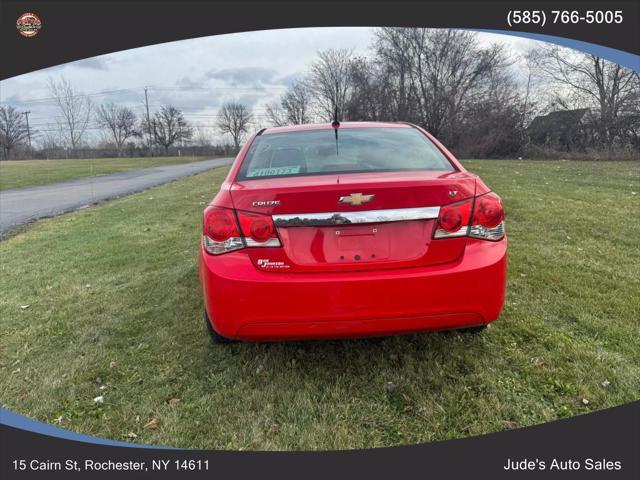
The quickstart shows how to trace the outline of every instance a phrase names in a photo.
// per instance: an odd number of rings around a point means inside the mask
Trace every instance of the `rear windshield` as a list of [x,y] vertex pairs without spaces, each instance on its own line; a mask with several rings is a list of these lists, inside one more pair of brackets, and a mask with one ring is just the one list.
[[454,171],[453,167],[444,155],[425,135],[413,128],[383,128],[339,128],[337,141],[333,129],[314,130],[263,135],[255,138],[238,174],[238,180],[247,180],[265,178],[342,173],[423,170]]

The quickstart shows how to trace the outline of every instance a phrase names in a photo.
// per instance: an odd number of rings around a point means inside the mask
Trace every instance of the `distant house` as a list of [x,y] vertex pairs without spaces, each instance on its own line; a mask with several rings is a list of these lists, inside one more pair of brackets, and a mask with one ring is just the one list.
[[584,147],[587,134],[587,125],[590,115],[590,109],[584,107],[583,109],[565,110],[554,111],[547,114],[536,117],[527,128],[527,132],[530,142],[537,145],[550,147],[556,149],[567,151],[573,150],[577,147]]

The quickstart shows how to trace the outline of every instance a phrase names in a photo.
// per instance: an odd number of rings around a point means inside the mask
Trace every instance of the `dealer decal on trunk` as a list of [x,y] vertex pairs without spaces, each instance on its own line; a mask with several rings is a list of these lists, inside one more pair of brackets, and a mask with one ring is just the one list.
[[262,268],[269,269],[286,269],[290,268],[290,265],[286,264],[285,262],[279,261],[272,261],[269,259],[258,259],[257,261],[257,265]]

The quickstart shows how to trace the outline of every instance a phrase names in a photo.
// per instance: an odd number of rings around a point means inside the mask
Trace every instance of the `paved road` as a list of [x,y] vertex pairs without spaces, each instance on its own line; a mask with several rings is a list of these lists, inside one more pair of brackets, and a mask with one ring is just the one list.
[[67,181],[51,184],[0,191],[0,237],[23,224],[39,218],[55,216],[98,202],[139,191],[214,168],[232,164],[233,158],[221,158],[177,165],[163,166]]

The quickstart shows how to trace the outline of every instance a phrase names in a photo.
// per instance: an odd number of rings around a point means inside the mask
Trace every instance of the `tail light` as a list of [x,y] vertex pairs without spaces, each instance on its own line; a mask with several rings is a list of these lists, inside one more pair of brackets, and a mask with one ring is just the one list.
[[444,238],[464,236],[468,235],[468,227],[471,216],[473,203],[473,199],[472,198],[441,207],[438,219],[438,224],[433,238]]
[[231,209],[209,206],[204,210],[203,227],[203,246],[207,252],[216,255],[248,247],[277,247],[281,245],[275,230],[271,216],[262,215],[245,212],[236,212]]
[[500,197],[493,192],[489,192],[480,196],[451,204],[441,207],[434,236],[435,239],[466,236],[488,240],[496,241],[504,238],[504,211]]
[[476,197],[474,206],[473,215],[469,231],[470,237],[496,241],[504,238],[504,209],[500,197],[494,193],[491,192],[486,194]]
[[238,216],[242,233],[247,246],[251,247],[255,246],[264,247],[280,247],[280,242],[275,229],[271,216],[239,211]]

